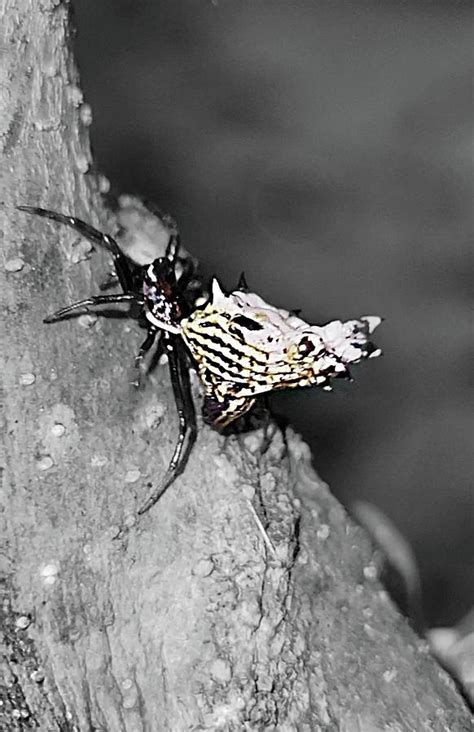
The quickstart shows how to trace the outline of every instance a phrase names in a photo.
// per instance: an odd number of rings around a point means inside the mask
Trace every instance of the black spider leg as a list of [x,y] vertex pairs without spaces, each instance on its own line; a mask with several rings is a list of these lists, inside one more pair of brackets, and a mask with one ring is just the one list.
[[127,258],[118,245],[114,238],[99,231],[81,220],[71,216],[37,207],[25,206],[17,206],[17,209],[32,214],[58,222],[67,226],[77,231],[90,241],[95,244],[102,246],[112,254],[114,260],[114,264],[117,276],[124,293],[129,293],[133,291],[133,278],[129,263]]
[[275,433],[275,430],[270,430],[271,426],[275,426],[272,420],[272,415],[270,403],[270,395],[268,392],[261,395],[261,403],[263,415],[263,437],[262,444],[260,448],[260,452],[263,456],[269,448]]
[[[202,284],[198,278],[196,278],[197,267],[195,261],[189,258],[179,260],[182,265],[182,272],[177,283],[180,292],[182,304],[184,307],[183,313],[186,317],[194,309],[197,296],[202,293]],[[194,287],[189,287],[194,280]]]
[[179,434],[175,449],[166,473],[162,481],[137,513],[142,514],[149,510],[159,499],[172,483],[183,471],[197,436],[196,418],[185,354],[179,336],[164,331],[162,337],[165,344],[165,349],[168,356],[171,381],[178,413],[179,425]]
[[157,336],[160,337],[160,346],[161,340],[161,332],[155,325],[150,325],[148,328],[147,336],[141,345],[135,358],[134,364],[137,374],[137,380],[133,383],[137,388],[141,386],[142,382],[142,377],[141,365],[145,356],[152,347]]
[[158,339],[157,345],[150,359],[146,369],[146,374],[149,375],[156,369],[160,362],[161,358],[165,352],[165,347],[164,340],[161,336],[163,331],[159,331],[157,335]]
[[[177,287],[179,291],[179,298],[183,316],[188,315],[193,306],[196,295],[191,288],[187,289],[196,276],[197,268],[196,262],[190,257],[179,257],[180,239],[178,233],[171,233],[165,254],[165,258],[172,262],[176,274],[176,269],[179,263],[183,269],[177,281]],[[197,286],[202,289],[200,281]]]
[[177,263],[180,246],[180,238],[179,234],[175,233],[171,233],[166,249],[165,254],[165,258],[168,259],[174,266]]
[[105,304],[127,302],[140,302],[137,297],[137,296],[132,293],[120,293],[113,295],[104,295],[87,298],[67,306],[44,318],[43,322],[48,323],[52,323],[58,321],[71,314],[81,309],[88,312],[90,307]]
[[179,261],[182,266],[182,272],[179,278],[178,283],[181,291],[184,292],[184,291],[192,280],[196,274],[196,266],[194,262],[191,258],[181,259],[180,257]]

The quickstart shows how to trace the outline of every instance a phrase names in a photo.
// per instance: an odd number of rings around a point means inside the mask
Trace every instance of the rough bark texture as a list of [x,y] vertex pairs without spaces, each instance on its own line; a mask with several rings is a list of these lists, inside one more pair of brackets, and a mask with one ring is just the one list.
[[[5,326],[1,335],[3,394],[0,577],[1,606],[0,729],[82,730],[346,730],[469,730],[470,718],[450,679],[428,655],[427,645],[415,637],[379,585],[372,549],[362,530],[354,526],[311,469],[308,449],[294,434],[275,431],[268,450],[261,455],[262,431],[226,439],[203,426],[186,472],[150,513],[135,523],[135,510],[162,474],[176,436],[176,419],[165,372],[161,368],[144,393],[134,394],[128,383],[131,359],[142,334],[122,321],[100,319],[89,328],[75,320],[44,327],[42,317],[61,305],[93,292],[107,267],[100,252],[88,263],[87,247],[72,233],[14,210],[19,202],[72,212],[109,230],[100,201],[100,179],[92,173],[87,131],[88,111],[83,102],[68,43],[68,7],[49,0],[0,0],[2,191],[1,295]],[[250,505],[262,518],[275,551],[268,551]],[[118,528],[125,524],[129,528],[117,539]]]

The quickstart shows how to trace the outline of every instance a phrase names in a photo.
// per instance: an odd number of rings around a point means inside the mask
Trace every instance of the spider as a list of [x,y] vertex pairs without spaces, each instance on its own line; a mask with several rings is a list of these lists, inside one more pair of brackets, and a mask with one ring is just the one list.
[[[196,417],[189,376],[189,364],[196,366],[204,390],[203,417],[205,422],[217,428],[225,428],[251,409],[259,396],[274,390],[316,385],[330,391],[332,378],[351,378],[348,365],[381,354],[368,338],[382,320],[377,316],[366,316],[344,322],[336,320],[322,326],[311,326],[294,313],[270,305],[257,295],[249,292],[243,274],[235,291],[225,294],[216,278],[212,280],[210,297],[203,306],[196,306],[196,293],[191,284],[195,276],[195,266],[190,258],[179,258],[180,238],[170,217],[161,217],[170,233],[165,255],[144,266],[139,266],[126,255],[112,237],[99,231],[77,218],[37,207],[19,206],[19,210],[67,225],[95,244],[102,246],[112,254],[117,279],[123,293],[92,296],[62,308],[43,320],[46,324],[104,304],[131,303],[130,314],[148,331],[134,361],[138,370],[144,358],[157,341],[158,352],[167,354],[170,375],[179,421],[179,434],[171,460],[162,481],[137,512],[142,515],[154,505],[184,468],[197,436]],[[179,264],[183,271],[178,275]]]

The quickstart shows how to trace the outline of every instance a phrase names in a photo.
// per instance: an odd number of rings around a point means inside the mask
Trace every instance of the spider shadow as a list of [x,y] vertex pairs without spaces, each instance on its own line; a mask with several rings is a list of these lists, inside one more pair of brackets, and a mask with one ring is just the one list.
[[108,310],[109,309],[97,310],[84,308],[82,312],[74,312],[68,313],[57,320],[47,324],[52,324],[77,319],[84,315],[95,315],[109,319],[128,320],[131,318],[130,311]]
[[285,431],[289,424],[289,420],[280,413],[274,411],[268,396],[264,396],[259,398],[253,408],[247,413],[234,422],[217,430],[222,436],[227,437],[244,435],[263,430],[263,439],[260,448],[260,454],[264,455],[269,448],[276,431],[280,431],[285,441]]

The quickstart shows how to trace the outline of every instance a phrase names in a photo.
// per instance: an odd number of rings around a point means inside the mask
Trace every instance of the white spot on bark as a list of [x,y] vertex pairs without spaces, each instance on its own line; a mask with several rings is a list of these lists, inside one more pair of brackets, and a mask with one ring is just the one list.
[[45,565],[42,570],[41,573],[44,577],[58,574],[59,572],[59,565],[55,563],[52,563]]
[[90,328],[94,326],[98,319],[98,316],[94,313],[85,313],[78,318],[78,322],[81,327],[86,328]]
[[416,644],[418,652],[423,655],[427,655],[430,651],[430,647],[428,642],[422,639],[420,639]]
[[140,470],[137,468],[133,468],[128,470],[125,476],[125,482],[128,483],[134,483],[138,481],[140,479],[141,475]]
[[364,567],[363,573],[365,578],[371,581],[373,581],[377,579],[377,569],[375,565],[371,563]]
[[123,691],[122,704],[125,709],[130,709],[134,707],[137,703],[138,693],[136,685],[133,679],[127,678],[122,681],[121,687]]
[[63,459],[70,451],[74,447],[78,444],[80,437],[74,411],[66,404],[59,402],[47,409],[39,418],[37,434],[42,446],[40,450],[43,455],[50,457],[55,464],[60,464]]
[[390,683],[396,679],[397,675],[397,670],[393,668],[392,669],[386,670],[383,674],[383,678],[385,682]]
[[376,635],[376,633],[373,627],[367,623],[364,623],[363,628],[364,631],[367,636],[371,639],[375,639]]
[[81,89],[75,85],[71,84],[66,87],[66,93],[69,100],[75,107],[79,107],[83,101],[83,93]]
[[241,488],[243,494],[246,499],[251,500],[253,499],[255,494],[255,490],[252,486],[247,484],[243,484]]
[[37,467],[37,469],[41,471],[45,471],[51,468],[54,464],[54,462],[50,455],[46,455],[39,458],[36,463]]
[[25,265],[25,263],[23,259],[19,257],[14,257],[9,260],[5,263],[5,267],[6,271],[11,272],[18,272],[22,270]]
[[80,172],[84,174],[88,171],[90,163],[89,159],[84,155],[79,154],[76,159],[76,165],[79,171]]
[[323,524],[318,528],[317,533],[318,538],[319,540],[324,541],[328,538],[330,533],[330,529],[328,525],[327,524]]
[[99,193],[105,194],[109,192],[110,190],[110,182],[108,178],[103,175],[99,175],[98,178]]
[[91,105],[85,103],[80,106],[79,115],[81,121],[83,125],[87,127],[91,125],[93,120]]
[[213,677],[219,682],[223,684],[228,683],[231,678],[231,668],[228,662],[223,659],[216,659],[212,664],[210,668],[210,672]]
[[28,628],[31,623],[31,619],[27,616],[23,615],[18,617],[15,623],[16,628],[20,630],[24,630]]
[[134,526],[137,522],[137,518],[134,514],[130,514],[124,518],[124,526],[128,528],[130,528]]
[[36,379],[36,377],[34,373],[30,372],[26,373],[22,373],[20,376],[19,381],[20,385],[25,386],[29,386],[35,383]]
[[30,677],[32,681],[36,683],[40,683],[44,681],[45,675],[43,670],[41,669],[37,669],[31,673]]
[[43,583],[49,586],[55,583],[59,572],[59,565],[55,563],[49,563],[42,568],[41,574],[43,578]]
[[106,465],[108,461],[107,457],[103,455],[93,455],[91,459],[91,465],[94,467],[102,467]]
[[262,440],[260,430],[255,430],[257,431],[249,433],[244,436],[243,441],[245,448],[252,454],[257,453],[261,448],[262,444]]
[[64,425],[59,423],[55,423],[52,427],[51,429],[51,433],[56,437],[60,437],[64,435],[66,431],[66,429]]

